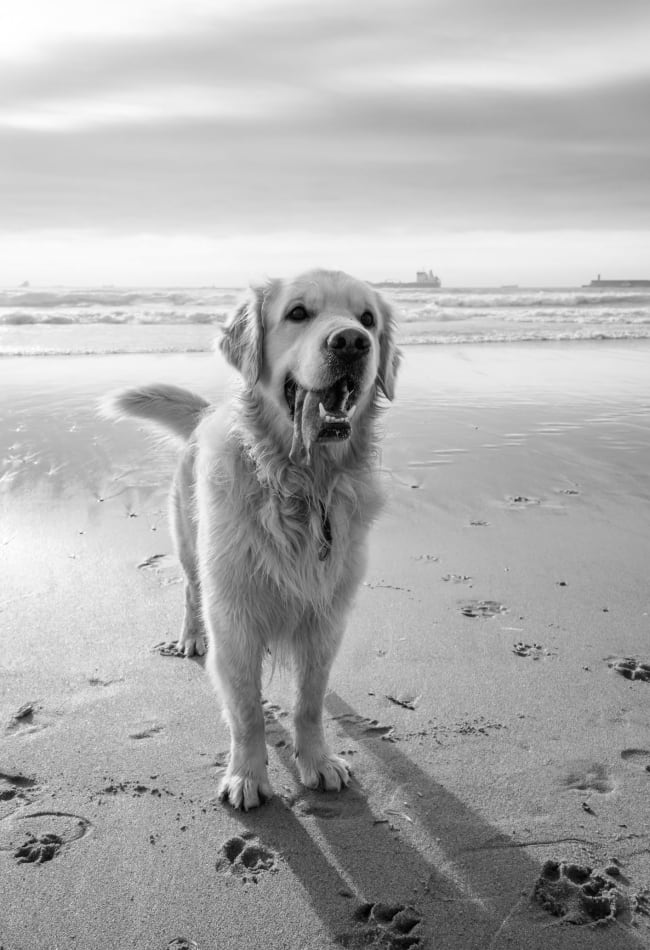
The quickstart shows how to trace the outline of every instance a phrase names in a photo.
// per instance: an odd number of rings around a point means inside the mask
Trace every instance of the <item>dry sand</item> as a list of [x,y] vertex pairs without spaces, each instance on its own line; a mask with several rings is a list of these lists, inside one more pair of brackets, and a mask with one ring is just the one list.
[[641,664],[648,662],[650,528],[650,345],[596,344],[408,348],[397,402],[387,416],[383,461],[391,501],[372,535],[370,567],[356,604],[327,698],[327,731],[336,750],[348,756],[355,775],[350,789],[332,796],[301,789],[291,757],[289,680],[277,671],[266,690],[270,773],[277,797],[255,813],[242,814],[218,803],[214,792],[226,758],[227,734],[201,663],[163,655],[159,646],[176,638],[182,615],[182,589],[166,526],[166,491],[174,460],[131,424],[111,425],[95,418],[93,400],[111,387],[148,380],[170,381],[221,399],[229,373],[212,356],[20,358],[0,362],[0,619],[3,645],[0,752],[0,946],[5,950],[144,950],[240,948],[418,947],[488,950],[503,948],[637,948],[650,946],[650,683]]

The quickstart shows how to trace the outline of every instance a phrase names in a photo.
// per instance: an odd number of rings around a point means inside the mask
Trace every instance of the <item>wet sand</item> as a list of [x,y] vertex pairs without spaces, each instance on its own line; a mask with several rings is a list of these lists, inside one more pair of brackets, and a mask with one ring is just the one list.
[[227,755],[227,734],[201,663],[164,655],[181,626],[183,592],[166,525],[166,495],[175,455],[151,444],[137,425],[106,423],[94,414],[96,397],[117,386],[159,379],[190,387],[216,400],[223,398],[231,374],[215,356],[26,357],[0,361],[0,618],[3,642],[3,687],[0,702],[0,943],[5,950],[237,948],[429,947],[465,950],[496,948],[638,948],[650,946],[650,674],[648,565],[650,561],[650,344],[603,343],[408,347],[396,403],[387,414],[382,461],[390,501],[372,535],[369,565],[329,687],[326,727],[335,750],[349,758],[354,776],[351,788],[336,796],[301,789],[290,751],[291,681],[277,670],[265,690],[270,773],[277,797],[247,816],[217,802],[215,789]]

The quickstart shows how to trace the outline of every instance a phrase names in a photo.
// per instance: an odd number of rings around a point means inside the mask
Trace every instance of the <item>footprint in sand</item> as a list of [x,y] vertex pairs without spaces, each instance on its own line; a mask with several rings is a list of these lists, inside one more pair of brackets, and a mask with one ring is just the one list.
[[290,807],[294,808],[298,815],[321,820],[346,820],[357,819],[363,815],[368,815],[368,804],[365,798],[353,786],[349,786],[340,796],[328,793],[327,801],[323,802],[322,796],[315,792],[303,791],[289,802]]
[[550,651],[546,649],[539,643],[528,644],[518,640],[513,646],[512,652],[521,657],[529,657],[536,661],[542,657],[553,655]]
[[265,721],[268,723],[270,722],[274,722],[279,719],[285,718],[289,715],[287,711],[283,709],[277,704],[272,703],[268,700],[263,700],[262,703]]
[[392,950],[419,946],[422,939],[421,934],[416,932],[423,918],[412,906],[377,902],[361,904],[354,912],[353,919],[356,925],[351,931],[341,934],[337,938],[337,943],[346,948],[380,947]]
[[295,808],[297,814],[304,817],[316,818],[322,820],[328,820],[353,817],[347,814],[341,814],[341,808],[331,804],[327,805],[313,804],[306,802],[297,803],[295,799],[289,802],[290,806]]
[[524,495],[517,495],[515,496],[507,496],[506,501],[509,506],[515,508],[531,507],[541,505],[541,499],[533,497],[529,497]]
[[635,658],[626,657],[618,659],[614,658],[610,658],[608,662],[609,667],[613,669],[628,680],[638,680],[650,682],[650,663],[642,662]]
[[179,563],[175,558],[168,554],[154,554],[144,560],[137,565],[138,569],[152,574],[161,586],[168,586],[172,584],[181,583],[183,579],[182,574],[182,570]]
[[460,606],[461,613],[465,616],[473,618],[489,618],[506,612],[507,608],[503,605],[495,601],[489,600],[483,600],[479,601],[470,601]]
[[20,863],[32,863],[41,864],[51,860],[60,850],[64,843],[63,839],[59,835],[52,833],[48,833],[37,838],[33,835],[29,835],[24,844],[15,851],[13,857]]
[[332,717],[333,721],[340,724],[345,733],[366,738],[378,738],[390,741],[395,727],[382,725],[376,720],[366,718],[356,714],[343,714],[341,715]]
[[595,791],[602,794],[612,792],[615,787],[615,783],[606,766],[600,763],[588,760],[578,760],[568,766],[562,777],[562,783],[566,788],[584,791]]
[[24,704],[18,709],[13,714],[8,721],[6,727],[6,732],[12,732],[22,728],[28,727],[33,724],[36,705],[32,701]]
[[5,721],[4,732],[8,738],[23,738],[58,724],[60,713],[53,714],[50,710],[43,712],[44,706],[34,700],[24,704]]
[[5,733],[8,735],[28,735],[42,730],[51,725],[53,721],[52,717],[42,715],[42,707],[36,702],[31,701],[24,704],[11,715],[5,726]]
[[288,717],[289,713],[278,705],[274,704],[267,700],[262,701],[266,735],[269,742],[273,741],[276,748],[281,748],[287,747],[291,742],[285,726],[281,724],[280,720]]
[[140,740],[154,737],[156,735],[164,731],[164,727],[162,725],[155,723],[150,723],[152,724],[146,725],[134,732],[129,734],[129,738],[133,740]]
[[33,788],[37,785],[36,780],[19,774],[13,774],[4,772],[0,772],[0,802],[25,797],[25,790]]
[[266,848],[252,832],[246,832],[241,835],[234,836],[225,841],[221,849],[221,854],[216,863],[216,870],[230,873],[240,877],[244,883],[258,883],[260,873],[273,872],[278,871],[277,856],[273,851]]
[[5,819],[19,808],[30,803],[34,799],[30,792],[38,787],[36,780],[20,774],[16,774],[0,771],[0,819]]
[[549,913],[567,923],[578,925],[611,922],[628,911],[629,902],[626,896],[611,877],[619,879],[620,873],[616,867],[610,869],[612,873],[594,871],[589,867],[571,863],[549,860],[544,865],[533,890],[532,899],[543,907]]
[[29,815],[13,816],[3,823],[0,832],[0,851],[10,851],[15,861],[20,864],[43,864],[52,860],[63,848],[76,842],[88,834],[93,824],[87,819],[76,814],[52,811],[40,811]]

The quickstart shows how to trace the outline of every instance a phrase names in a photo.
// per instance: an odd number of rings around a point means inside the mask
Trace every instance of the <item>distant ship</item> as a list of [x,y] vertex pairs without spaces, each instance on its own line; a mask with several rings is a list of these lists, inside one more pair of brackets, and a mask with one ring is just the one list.
[[583,285],[586,287],[629,288],[650,287],[650,279],[632,279],[628,280],[624,279],[608,280],[609,279],[602,280],[600,273],[596,279],[591,281],[589,285]]
[[380,282],[374,282],[374,286],[388,289],[393,288],[424,288],[435,289],[441,287],[441,279],[430,270],[426,271],[416,271],[416,280],[412,282],[406,282],[387,280]]

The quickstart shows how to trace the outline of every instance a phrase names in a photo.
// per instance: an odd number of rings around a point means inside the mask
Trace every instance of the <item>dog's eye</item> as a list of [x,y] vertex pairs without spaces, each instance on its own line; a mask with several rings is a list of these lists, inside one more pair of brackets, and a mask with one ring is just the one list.
[[305,321],[308,317],[308,314],[304,306],[300,305],[297,305],[290,310],[286,315],[286,319],[297,322]]
[[373,327],[375,323],[375,319],[373,313],[367,310],[363,313],[359,319],[362,325],[367,328]]

